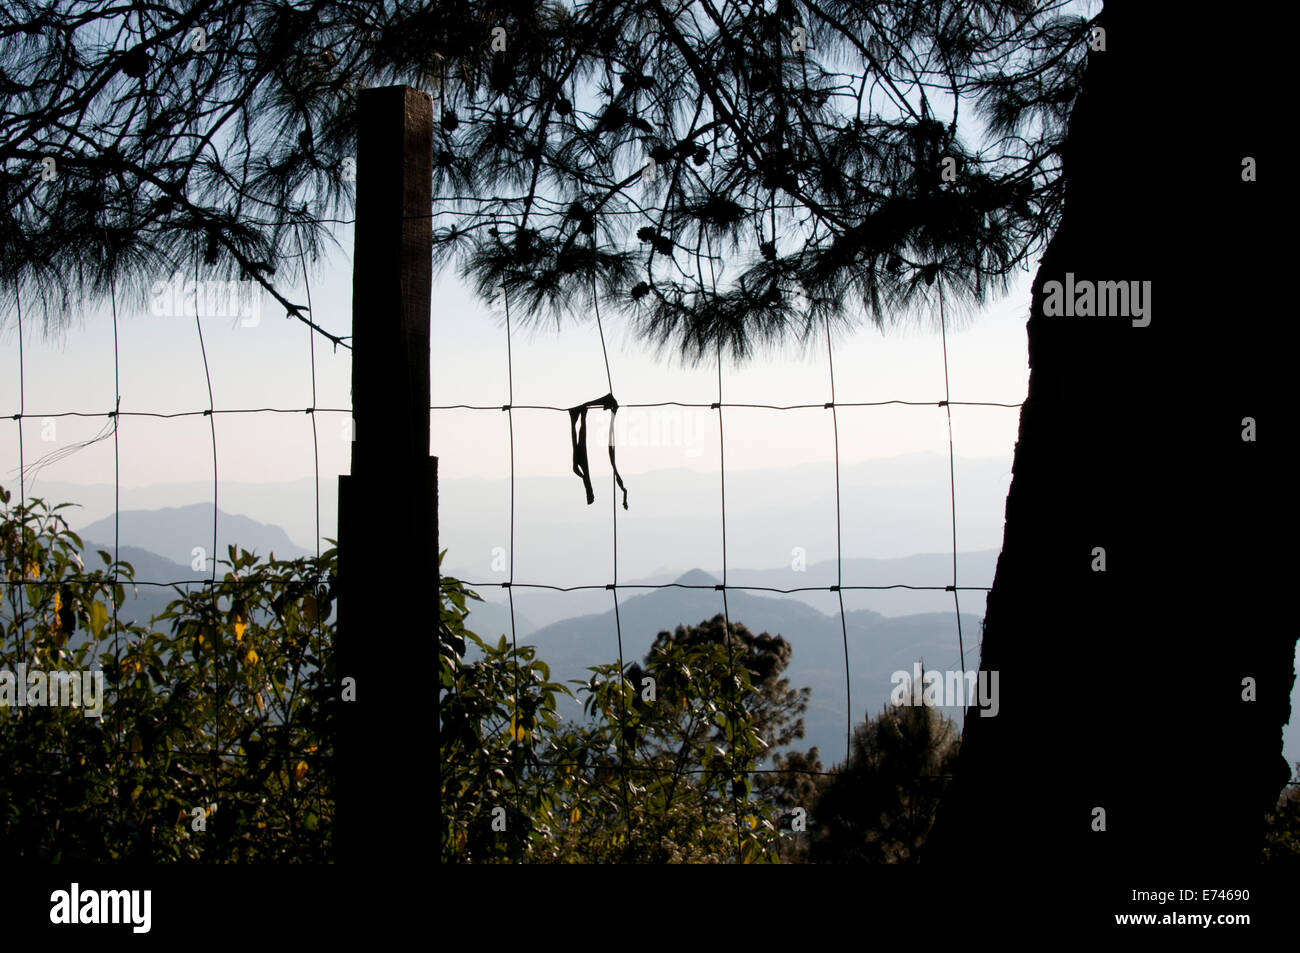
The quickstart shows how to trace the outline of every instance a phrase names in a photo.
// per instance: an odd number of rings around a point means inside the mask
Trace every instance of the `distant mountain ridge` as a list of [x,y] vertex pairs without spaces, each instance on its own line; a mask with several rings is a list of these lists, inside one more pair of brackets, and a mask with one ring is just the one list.
[[[793,598],[771,598],[740,591],[728,591],[726,605],[728,618],[758,633],[780,634],[794,646],[791,663],[785,674],[793,688],[811,687],[810,707],[805,716],[806,736],[796,747],[817,746],[826,765],[841,761],[846,753],[847,728],[845,646],[847,641],[853,724],[876,712],[888,701],[893,671],[912,671],[914,662],[923,661],[927,668],[958,670],[960,655],[955,612],[926,613],[892,618],[870,610],[855,610],[829,615]],[[658,633],[682,625],[696,625],[724,612],[722,593],[712,588],[721,580],[697,568],[674,579],[672,586],[639,595],[620,596],[617,623],[609,592],[610,610],[555,622],[519,640],[535,646],[539,657],[550,666],[554,681],[587,680],[589,666],[619,661],[620,637],[624,665],[644,658]],[[961,621],[967,669],[978,667],[980,617],[963,612]],[[466,625],[482,637],[494,639],[501,633],[486,629],[473,610]],[[560,710],[568,717],[580,717],[579,705],[567,701]],[[961,711],[953,707],[944,712],[960,720]]]
[[[869,609],[888,617],[950,611],[954,596],[942,589],[953,581],[953,558],[951,552],[914,555],[887,559],[845,558],[842,564],[846,609]],[[834,600],[828,588],[840,581],[836,560],[825,560],[794,571],[789,565],[775,570],[730,566],[727,577],[729,587],[753,586],[786,591],[804,588],[811,590],[790,592],[784,597],[801,601],[825,612]],[[562,592],[532,588],[526,583],[543,581],[516,577],[513,591],[519,632],[518,616],[526,616],[540,627],[570,617],[603,612],[611,605],[609,592],[601,587]],[[961,587],[990,587],[997,567],[998,549],[957,554],[957,580]],[[506,578],[502,572],[479,578],[455,565],[444,567],[446,575],[480,584],[479,592],[491,606],[502,605],[505,596],[493,583]],[[680,568],[619,582],[627,595],[637,595],[636,587],[680,583]],[[959,594],[963,611],[983,617],[986,592],[963,590]],[[780,591],[752,593],[761,598],[778,598]],[[696,579],[721,575],[695,569]],[[594,583],[608,581],[604,574],[589,580]],[[854,585],[882,587],[877,589],[853,589]]]
[[[844,558],[891,558],[900,553],[941,553],[951,545],[949,466],[947,454],[921,452],[844,464],[840,470]],[[744,554],[743,563],[775,570],[790,564],[794,546],[806,552],[809,563],[825,561],[836,553],[835,472],[833,461],[727,472],[727,530],[732,554]],[[632,481],[630,510],[619,513],[620,570],[627,579],[659,575],[666,566],[676,575],[690,566],[720,566],[720,517],[717,472],[674,467],[623,474]],[[607,508],[586,506],[580,480],[570,474],[516,477],[515,577],[556,576],[542,581],[568,586],[584,583],[594,570],[609,568],[610,516]],[[440,478],[440,544],[469,579],[489,579],[509,538],[511,479],[495,475]],[[314,552],[316,536],[337,539],[337,478],[324,475],[261,483],[222,480],[216,490],[221,513],[237,513],[280,528],[304,552]],[[29,485],[29,493],[54,502],[76,502],[83,526],[105,522],[119,505],[125,512],[200,506],[208,519],[196,521],[191,547],[211,540],[212,480],[115,487],[109,483],[75,483],[42,478]],[[1011,458],[957,458],[955,462],[960,544],[965,551],[1000,549]],[[189,550],[177,554],[176,547],[159,554],[188,565]],[[231,541],[246,544],[221,528],[220,552]],[[112,540],[112,532],[96,532],[96,538]],[[128,542],[158,551],[146,542],[132,539]]]
[[[111,515],[76,530],[83,539],[113,540],[116,533],[120,545],[149,551],[173,564],[189,566],[200,557],[194,550],[201,549],[206,566],[210,571],[213,554],[213,506],[201,503],[153,510],[122,510],[115,519]],[[218,509],[216,522],[217,538],[216,559],[228,558],[227,549],[232,544],[263,557],[274,555],[281,559],[293,559],[310,554],[294,543],[280,527]],[[100,548],[113,549],[111,544]]]
[[[184,590],[213,576],[214,560],[228,559],[227,546],[234,544],[261,557],[297,558],[308,554],[292,542],[282,528],[257,521],[245,516],[217,510],[218,548],[213,553],[213,509],[210,503],[148,510],[123,510],[116,520],[109,516],[76,529],[83,542],[82,557],[88,571],[104,567],[97,552],[103,550],[113,557],[115,530],[118,541],[117,558],[132,565],[137,583],[134,589],[128,588],[126,600],[119,614],[125,620],[146,624],[178,596],[174,583]],[[219,578],[223,567],[216,565],[216,573]],[[193,568],[201,556],[201,569]]]

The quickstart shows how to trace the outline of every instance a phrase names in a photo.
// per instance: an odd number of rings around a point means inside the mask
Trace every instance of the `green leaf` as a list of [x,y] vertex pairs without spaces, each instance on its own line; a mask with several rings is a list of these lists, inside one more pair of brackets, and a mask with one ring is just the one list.
[[91,633],[94,638],[98,639],[107,623],[109,615],[105,606],[100,601],[96,600],[91,604],[90,617],[90,623]]

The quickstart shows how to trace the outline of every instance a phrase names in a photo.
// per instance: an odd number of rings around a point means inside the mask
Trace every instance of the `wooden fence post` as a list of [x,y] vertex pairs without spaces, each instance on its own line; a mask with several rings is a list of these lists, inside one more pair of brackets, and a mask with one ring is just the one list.
[[357,182],[353,292],[351,474],[339,477],[338,688],[343,699],[337,743],[335,854],[340,862],[385,865],[435,851],[435,826],[426,819],[437,803],[437,706],[436,630],[440,608],[437,554],[436,459],[430,456],[430,321],[432,254],[432,107],[430,95],[407,86],[363,90],[359,97],[356,169]]

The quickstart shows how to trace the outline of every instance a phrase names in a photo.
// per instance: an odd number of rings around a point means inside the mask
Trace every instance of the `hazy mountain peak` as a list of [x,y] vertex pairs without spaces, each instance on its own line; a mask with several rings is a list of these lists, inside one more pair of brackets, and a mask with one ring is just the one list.
[[703,570],[697,568],[687,572],[674,581],[674,585],[691,586],[717,586],[721,581]]
[[[195,558],[210,560],[213,556],[213,507],[210,502],[148,510],[122,510],[115,519],[111,516],[86,525],[77,531],[83,538],[112,542],[116,536],[120,545],[146,549],[169,561],[182,565],[191,564]],[[279,526],[259,522],[246,516],[230,513],[222,509],[217,512],[217,559],[226,558],[227,547],[232,544],[266,558],[273,552],[279,559],[290,559],[308,554],[295,544]]]

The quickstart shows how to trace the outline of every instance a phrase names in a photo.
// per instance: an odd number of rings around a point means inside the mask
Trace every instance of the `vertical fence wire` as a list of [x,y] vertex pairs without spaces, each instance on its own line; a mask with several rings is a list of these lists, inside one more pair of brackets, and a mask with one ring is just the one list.
[[[124,676],[119,644],[120,627],[118,616],[118,603],[116,595],[120,557],[120,452],[119,431],[121,404],[120,362],[119,347],[119,323],[116,296],[116,282],[110,277],[110,298],[112,313],[113,335],[114,407],[112,414],[114,470],[114,546],[112,572],[113,587],[112,598],[114,631],[113,678],[120,689]],[[118,743],[114,745],[115,760],[120,774],[122,729],[120,706],[114,705],[115,725],[114,736]]]
[[[517,767],[521,743],[519,735],[522,730],[519,711],[519,682],[517,630],[513,591],[515,548],[515,439],[513,419],[514,408],[513,391],[513,347],[508,295],[503,287],[503,302],[505,313],[508,399],[504,409],[507,415],[509,441],[510,487],[508,581],[505,587],[509,604],[514,685],[512,700],[511,743],[512,756],[511,761],[512,781],[517,817],[522,822],[523,813]],[[520,840],[516,854],[516,862],[523,863],[522,841]]]
[[[320,456],[317,412],[317,374],[315,344],[316,332],[309,325],[307,334],[309,346],[311,401],[307,413],[310,419],[313,449],[314,509],[314,547],[315,554],[311,593],[315,608],[312,631],[316,643],[317,659],[323,658],[323,635],[324,615],[320,571],[321,549],[320,498]],[[315,318],[309,269],[301,235],[297,233],[297,238],[309,319],[314,324]],[[323,814],[319,785],[317,795],[318,818]],[[257,691],[260,699],[261,687],[260,682]],[[294,778],[295,772],[291,771],[289,777]],[[299,686],[295,681],[295,695]]]
[[[946,340],[946,321],[942,286],[938,295],[943,363],[945,397],[942,404],[946,413],[950,485],[950,496],[952,539],[952,563],[953,577],[952,584],[949,588],[953,595],[958,637],[961,671],[966,671],[958,588],[957,545],[957,516],[955,496],[955,460],[952,429],[951,398],[949,383],[949,369]],[[967,707],[964,703],[961,707],[962,726],[964,727]]]
[[219,505],[218,448],[215,425],[215,402],[213,394],[211,374],[201,322],[200,291],[203,286],[200,278],[199,259],[196,240],[194,259],[196,289],[195,298],[195,322],[203,365],[209,404],[207,414],[210,426],[212,453],[213,505],[211,573],[209,583],[213,638],[208,650],[212,651],[214,688],[213,694],[214,736],[210,757],[214,786],[210,796],[200,808],[207,815],[211,802],[220,805],[222,751],[221,732],[221,696],[220,667],[216,651],[219,641],[220,623],[217,590],[218,521]]
[[827,344],[828,369],[831,400],[826,406],[831,410],[834,443],[835,465],[836,559],[836,583],[833,589],[837,594],[842,632],[845,666],[846,716],[846,745],[845,766],[849,763],[852,753],[852,720],[853,714],[851,684],[851,672],[847,634],[847,623],[843,597],[842,515],[841,510],[841,469],[839,443],[838,412],[836,403],[833,349],[829,318],[825,318],[825,329]]
[[[631,811],[627,775],[627,724],[625,666],[621,620],[618,598],[618,515],[616,475],[611,474],[612,540],[612,568],[613,580],[608,586],[613,598],[618,655],[620,714],[617,751],[619,758],[620,775],[628,842],[631,843]],[[608,354],[599,308],[599,295],[597,289],[594,269],[592,275],[592,293],[593,311],[599,335],[607,378],[608,392],[612,397],[614,390]],[[609,440],[613,446],[615,410],[610,409]],[[593,235],[593,262],[595,259],[595,248]]]
[[[735,722],[738,710],[734,656],[734,635],[730,619],[728,593],[728,559],[726,521],[726,489],[725,440],[723,416],[723,403],[722,342],[719,341],[716,358],[717,382],[717,401],[715,405],[718,412],[720,495],[720,530],[722,558],[722,584],[717,588],[721,590],[724,612],[724,643],[728,658],[728,675],[731,699],[731,708],[727,718],[728,756],[727,786],[730,792],[735,822],[736,848],[736,862],[740,861],[742,853],[742,823],[739,799],[739,778],[736,771],[735,750]],[[705,231],[707,259],[709,263],[712,294],[717,296],[717,278],[710,238]]]
[[[26,506],[26,471],[24,455],[23,422],[26,416],[25,403],[25,363],[23,345],[23,319],[21,303],[21,292],[16,297],[19,368],[19,411],[16,416],[18,437],[19,465],[19,491],[18,510],[20,526],[25,525],[23,520]],[[19,584],[16,588],[18,605],[20,650],[22,658],[26,660],[26,612],[23,586]],[[19,565],[19,572],[26,572],[26,566]]]

